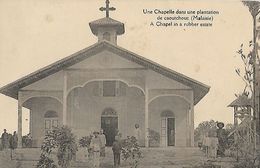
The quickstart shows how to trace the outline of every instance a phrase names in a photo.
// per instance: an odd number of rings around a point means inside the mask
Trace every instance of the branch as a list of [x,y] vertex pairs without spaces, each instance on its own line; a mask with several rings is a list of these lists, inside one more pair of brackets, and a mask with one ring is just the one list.
[[249,0],[246,1],[242,0],[242,2],[244,5],[248,7],[250,14],[251,12],[252,17],[258,16],[256,15],[259,14],[260,10],[260,2],[258,1],[247,1]]

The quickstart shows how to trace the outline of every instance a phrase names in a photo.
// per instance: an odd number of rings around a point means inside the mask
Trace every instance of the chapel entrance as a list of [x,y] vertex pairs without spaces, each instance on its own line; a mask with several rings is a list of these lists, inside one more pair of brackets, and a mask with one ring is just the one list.
[[175,127],[175,122],[174,118],[167,118],[167,132],[168,146],[174,146],[175,144],[175,130],[174,125]]
[[113,142],[115,141],[115,137],[118,129],[118,117],[116,112],[111,108],[108,108],[104,110],[101,117],[101,127],[103,130],[106,137],[106,146],[112,146]]
[[173,112],[166,110],[161,113],[161,145],[164,146],[175,146],[175,120]]

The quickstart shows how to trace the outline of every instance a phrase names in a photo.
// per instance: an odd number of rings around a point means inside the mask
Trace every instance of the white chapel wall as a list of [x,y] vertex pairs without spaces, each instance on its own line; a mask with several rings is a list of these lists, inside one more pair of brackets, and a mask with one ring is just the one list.
[[82,61],[70,67],[69,69],[106,69],[108,68],[113,69],[124,68],[122,69],[129,68],[143,68],[142,66],[137,64],[133,62],[123,58],[111,52],[105,50]]
[[44,114],[48,111],[55,111],[58,113],[59,119],[59,123],[62,124],[62,106],[60,102],[52,98],[33,98],[30,100],[28,100],[31,105],[32,121],[32,128],[33,146],[36,147],[40,147],[41,144],[43,140],[45,134],[44,131],[45,131]]
[[63,71],[59,71],[59,72],[53,74],[40,80],[25,87],[20,90],[43,90],[47,91],[58,90],[62,90],[63,88],[63,75],[64,77]]
[[144,96],[141,90],[137,88],[133,87],[129,87],[121,81],[120,85],[124,86],[119,90],[119,95],[115,97],[104,97],[99,95],[98,84],[100,82],[96,81],[88,83],[85,87],[81,88],[75,88],[70,94],[68,98],[68,106],[69,120],[72,120],[71,125],[74,131],[77,135],[80,139],[80,137],[89,135],[93,131],[98,131],[101,127],[101,116],[103,111],[107,108],[112,108],[117,112],[118,116],[118,124],[119,130],[122,134],[124,138],[129,135],[133,135],[134,129],[134,124],[139,123],[141,128],[144,133]]
[[188,138],[187,135],[187,131],[189,131],[187,128],[187,114],[189,110],[189,104],[185,101],[182,99],[178,97],[161,97],[156,99],[149,104],[149,127],[159,133],[161,137],[161,113],[164,111],[171,111],[174,113],[175,123],[175,146],[187,146],[187,142]]

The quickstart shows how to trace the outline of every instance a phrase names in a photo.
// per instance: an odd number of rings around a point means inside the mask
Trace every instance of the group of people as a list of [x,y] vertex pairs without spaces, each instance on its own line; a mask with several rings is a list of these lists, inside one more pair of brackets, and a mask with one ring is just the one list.
[[100,132],[95,131],[94,133],[93,131],[93,136],[90,143],[88,153],[89,151],[89,155],[93,160],[93,167],[99,167],[100,163],[100,157],[105,157],[105,152],[106,138],[104,134],[102,129],[101,128]]
[[206,155],[207,157],[215,159],[219,156],[221,157],[225,155],[225,150],[227,142],[226,134],[224,128],[223,130],[224,124],[225,123],[219,122],[217,124],[218,129],[216,131],[206,132],[203,138],[202,145],[202,146],[205,150]]
[[[100,132],[95,131],[93,132],[93,136],[90,143],[89,148],[89,158],[90,156],[93,160],[93,168],[98,168],[100,165],[100,157],[105,157],[106,135],[105,137],[104,133],[102,128],[100,131]],[[120,142],[121,138],[121,134],[117,131],[116,130],[115,141],[113,142],[112,149],[114,157],[114,167],[119,167],[120,163],[120,156],[122,147]]]
[[[93,132],[93,136],[90,143],[88,153],[89,151],[89,155],[93,160],[93,167],[96,168],[100,166],[100,157],[105,157],[106,135],[105,137],[104,132],[102,128],[100,131],[100,132],[95,131]],[[115,139],[112,145],[112,149],[114,158],[114,167],[116,168],[120,166],[120,157],[122,149],[122,135],[117,129],[115,132]],[[138,124],[135,124],[134,136],[135,136],[139,144],[140,139],[141,135],[141,132]]]
[[18,137],[15,130],[13,133],[13,135],[8,133],[7,134],[7,130],[5,128],[4,131],[1,136],[1,146],[3,150],[11,148],[12,149],[16,149],[18,145]]

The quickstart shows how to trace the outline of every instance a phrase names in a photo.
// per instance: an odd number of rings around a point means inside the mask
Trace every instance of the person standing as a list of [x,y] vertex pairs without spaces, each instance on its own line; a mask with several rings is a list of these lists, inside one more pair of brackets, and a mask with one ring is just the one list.
[[101,157],[105,157],[105,152],[106,138],[103,132],[103,128],[102,130],[101,128],[99,136],[101,141],[101,145],[100,154]]
[[217,136],[219,144],[218,147],[218,152],[217,152],[220,157],[224,157],[225,155],[225,151],[227,144],[227,135],[225,129],[223,129],[224,125],[224,123],[222,122],[218,122],[217,125],[218,129],[217,130]]
[[120,141],[117,137],[113,143],[112,149],[114,157],[114,167],[117,168],[120,166],[120,161],[121,147],[122,149]]
[[140,143],[140,141],[141,137],[140,139],[141,135],[141,131],[139,127],[139,124],[135,124],[134,136],[136,139],[139,146]]
[[32,137],[30,132],[28,135],[29,143],[29,147],[32,147]]
[[208,135],[208,131],[207,133],[206,131],[203,137],[203,141],[202,144],[205,151],[206,156],[209,157],[209,151],[210,139]]
[[7,134],[6,129],[4,129],[4,133],[3,131],[1,138],[2,142],[2,145],[3,149],[8,149],[9,147],[9,141],[8,132]]
[[218,142],[217,133],[215,132],[213,132],[211,137],[208,139],[210,139],[209,150],[209,157],[213,158],[214,159],[218,158],[217,157]]
[[93,168],[99,168],[100,166],[100,155],[101,141],[98,135],[99,133],[95,131],[93,134],[94,134],[94,136],[91,141],[90,146],[91,150],[92,148],[93,156]]
[[18,137],[16,133],[16,132],[15,130],[11,138],[10,139],[10,145],[11,149],[16,149],[18,144]]

